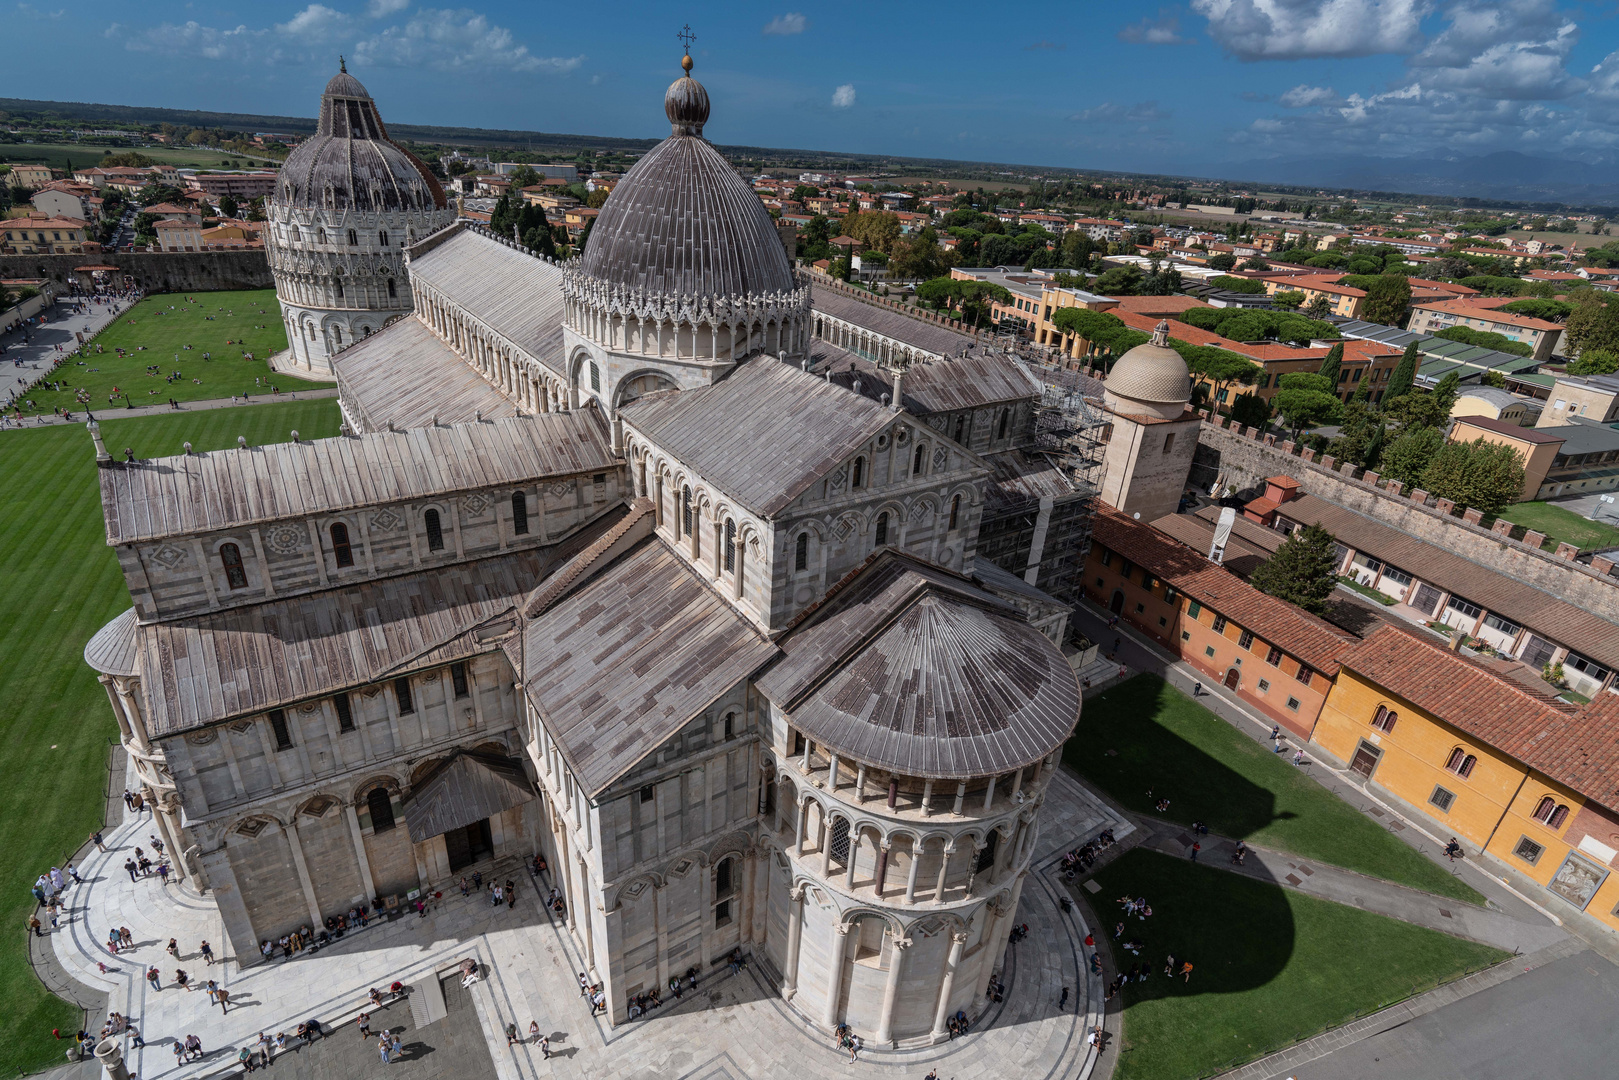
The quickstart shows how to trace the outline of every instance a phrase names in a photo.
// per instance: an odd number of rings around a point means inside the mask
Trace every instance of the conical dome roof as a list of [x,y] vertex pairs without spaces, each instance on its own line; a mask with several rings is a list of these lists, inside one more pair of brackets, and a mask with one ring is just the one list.
[[580,271],[601,281],[658,294],[681,296],[738,295],[793,291],[795,287],[791,267],[773,221],[756,193],[701,133],[710,113],[707,89],[688,75],[674,81],[666,93],[665,106],[672,134],[643,157],[614,189],[595,220]]
[[283,166],[274,199],[280,205],[316,208],[376,211],[445,209],[447,201],[444,191],[425,164],[389,138],[370,94],[345,68],[329,81],[322,95],[317,134],[294,149]]

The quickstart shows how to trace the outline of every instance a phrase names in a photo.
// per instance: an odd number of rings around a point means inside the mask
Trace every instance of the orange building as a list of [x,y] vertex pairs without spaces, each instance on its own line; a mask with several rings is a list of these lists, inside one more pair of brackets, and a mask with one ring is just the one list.
[[1353,635],[1256,589],[1231,572],[1209,561],[1206,555],[1112,509],[1102,509],[1094,519],[1092,544],[1084,574],[1084,593],[1206,675],[1235,692],[1239,698],[1301,737],[1309,739],[1338,669],[1337,656],[1357,642]]

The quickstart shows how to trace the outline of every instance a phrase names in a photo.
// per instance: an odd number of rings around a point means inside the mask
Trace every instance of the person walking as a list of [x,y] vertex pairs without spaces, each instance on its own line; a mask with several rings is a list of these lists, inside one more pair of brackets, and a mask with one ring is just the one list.
[[508,878],[505,884],[505,890],[507,898],[507,906],[509,910],[515,908],[516,896],[515,880]]
[[1070,987],[1063,986],[1058,1006],[1059,1010],[1064,1010],[1068,999],[1070,995]]
[[362,1011],[356,1018],[357,1025],[362,1038],[362,1042],[367,1040],[371,1036],[370,1025],[370,1013]]
[[210,966],[214,963],[213,953],[210,944],[204,939],[200,945],[199,950],[204,959],[206,964]]
[[537,1041],[540,1033],[537,1021],[531,1020],[529,1027],[529,1039]]
[[165,951],[175,958],[177,961],[180,959],[177,939],[171,938],[166,946]]
[[505,1027],[506,1043],[509,1048],[521,1041],[519,1034],[518,1028],[515,1022],[508,1022]]
[[130,857],[123,865],[132,882],[138,881],[138,865],[134,859]]
[[146,978],[154,991],[160,991],[160,973],[158,967],[154,966],[149,968],[146,974]]
[[1194,966],[1188,961],[1182,964],[1180,972],[1184,977],[1184,981],[1188,984]]
[[549,1060],[550,1056],[550,1048],[548,1036],[542,1035],[539,1040],[538,1045],[545,1060]]
[[1191,848],[1191,861],[1196,863],[1201,847],[1201,843],[1195,840]]

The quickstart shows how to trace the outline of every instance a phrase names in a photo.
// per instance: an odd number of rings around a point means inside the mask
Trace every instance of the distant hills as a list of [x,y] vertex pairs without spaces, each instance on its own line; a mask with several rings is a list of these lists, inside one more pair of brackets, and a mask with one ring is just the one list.
[[1350,188],[1481,199],[1597,205],[1619,205],[1619,169],[1615,162],[1589,163],[1576,160],[1534,156],[1512,150],[1477,156],[1436,154],[1381,158],[1358,155],[1333,155],[1251,160],[1220,167],[1216,175],[1267,183],[1328,188]]

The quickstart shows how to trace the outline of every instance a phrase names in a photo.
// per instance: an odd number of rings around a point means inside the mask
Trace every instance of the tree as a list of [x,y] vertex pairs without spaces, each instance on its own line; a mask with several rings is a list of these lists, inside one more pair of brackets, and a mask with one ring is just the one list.
[[[1493,388],[1504,389],[1506,385],[1506,379],[1505,374],[1497,370],[1489,370],[1484,373],[1482,380],[1484,384]],[[1619,356],[1615,356],[1615,366],[1619,369]]]
[[1266,271],[1272,269],[1271,264],[1262,257],[1258,256],[1253,256],[1244,261],[1239,265],[1238,269],[1249,271]]
[[1411,391],[1413,385],[1419,358],[1416,342],[1407,345],[1401,358],[1391,374],[1389,383],[1381,400],[1383,405]]
[[1478,330],[1464,326],[1451,326],[1435,332],[1435,337],[1458,341],[1479,347],[1521,356],[1530,356],[1534,349],[1527,343],[1512,340],[1499,333]]
[[219,200],[219,210],[222,216],[229,218],[236,218],[239,210],[239,205],[234,196],[227,194]]
[[1382,475],[1403,483],[1408,490],[1421,487],[1422,476],[1435,455],[1444,444],[1444,434],[1436,427],[1420,426],[1409,426],[1383,450],[1380,462]]
[[802,202],[810,198],[814,198],[820,195],[819,189],[812,185],[802,183],[795,186],[791,194],[790,198],[795,201]]
[[1297,310],[1304,302],[1304,294],[1299,291],[1283,290],[1273,295],[1273,303],[1277,308]]
[[1250,584],[1262,591],[1291,603],[1311,613],[1322,614],[1326,609],[1326,602],[1337,586],[1336,568],[1338,560],[1333,535],[1319,525],[1311,524],[1298,529],[1277,549],[1276,553],[1257,568],[1250,577]]
[[[1619,371],[1619,352],[1601,348],[1588,348],[1581,351],[1578,360],[1569,366],[1568,373],[1574,375],[1584,375],[1607,374]],[[1500,374],[1495,371],[1486,374]],[[1506,382],[1502,376],[1502,385]]]
[[1131,264],[1118,267],[1113,267],[1103,272],[1092,284],[1093,290],[1103,295],[1138,295],[1144,275],[1138,266]]
[[903,238],[896,243],[888,265],[888,274],[890,278],[901,280],[931,280],[946,274],[953,263],[953,253],[947,253],[938,245],[936,231],[928,225],[910,238]]
[[1325,379],[1331,387],[1335,389],[1339,383],[1344,352],[1344,344],[1340,342],[1333,345],[1324,359],[1318,374]]
[[1619,352],[1619,309],[1594,295],[1587,295],[1578,302],[1568,318],[1563,336],[1568,350],[1582,354],[1587,348],[1595,348],[1611,352]]
[[897,214],[885,211],[868,211],[850,214],[843,219],[840,226],[843,233],[861,242],[864,247],[885,253],[891,252],[893,245],[901,235],[901,224]]
[[1383,274],[1376,278],[1367,290],[1361,316],[1367,321],[1394,327],[1403,326],[1411,299],[1411,286],[1408,278],[1402,275]]
[[1317,293],[1304,308],[1304,314],[1311,319],[1324,319],[1332,314],[1332,304],[1325,294]]
[[1246,392],[1238,395],[1232,404],[1230,411],[1231,420],[1235,423],[1261,430],[1268,424],[1271,416],[1271,409],[1268,403],[1251,392]]
[[541,183],[541,178],[537,171],[527,164],[521,165],[508,176],[511,191],[520,191],[524,188]]
[[510,237],[516,213],[513,207],[510,193],[506,192],[501,195],[492,211],[488,227],[493,234],[502,237]]
[[1061,244],[1062,261],[1064,266],[1071,269],[1080,270],[1088,270],[1095,245],[1091,237],[1083,230],[1075,229],[1065,234]]
[[1518,452],[1509,445],[1488,443],[1482,437],[1472,442],[1449,442],[1438,448],[1422,475],[1422,487],[1438,496],[1452,500],[1458,506],[1481,510],[1488,516],[1519,500],[1524,485],[1524,472]]
[[1229,271],[1236,267],[1237,261],[1234,255],[1222,252],[1209,258],[1208,263],[1209,268],[1224,272]]
[[1279,380],[1279,389],[1273,400],[1275,409],[1289,427],[1296,441],[1304,428],[1326,423],[1337,414],[1340,404],[1332,384],[1318,374],[1306,372],[1296,372],[1282,375]]

